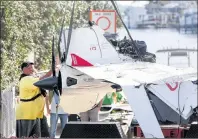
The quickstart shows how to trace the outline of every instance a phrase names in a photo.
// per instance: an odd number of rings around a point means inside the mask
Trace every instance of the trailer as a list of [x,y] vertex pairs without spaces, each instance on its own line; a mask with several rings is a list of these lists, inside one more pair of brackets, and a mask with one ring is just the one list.
[[[162,125],[160,126],[165,138],[198,138],[198,124],[193,124],[189,125]],[[134,137],[140,138],[144,138],[144,135],[140,127],[138,126],[136,126],[134,127],[132,132],[134,133]]]

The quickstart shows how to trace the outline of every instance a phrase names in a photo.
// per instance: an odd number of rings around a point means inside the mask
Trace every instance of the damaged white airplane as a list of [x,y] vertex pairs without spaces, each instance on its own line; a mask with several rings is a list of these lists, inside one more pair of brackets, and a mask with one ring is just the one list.
[[[175,115],[180,115],[184,121],[188,122],[190,117],[194,114],[198,105],[197,102],[197,71],[188,69],[184,70],[178,69],[171,67],[154,63],[135,61],[131,58],[117,53],[117,52],[110,42],[104,37],[104,31],[96,25],[88,26],[84,28],[78,28],[70,32],[72,30],[65,30],[62,32],[60,48],[61,67],[57,77],[54,71],[53,77],[48,78],[35,83],[36,86],[43,88],[60,92],[60,104],[65,111],[71,114],[75,114],[89,110],[96,104],[109,92],[114,92],[114,85],[117,84],[121,86],[140,126],[146,138],[164,138],[163,134],[159,125],[159,121],[169,120],[178,122],[178,119],[175,119]],[[53,55],[53,69],[55,72],[54,64],[55,60]],[[172,114],[167,116],[167,111]],[[71,33],[71,37],[67,35]],[[69,45],[65,44],[69,41]]]
[[[73,30],[70,42],[67,61],[62,61],[60,70],[57,81],[51,84],[46,79],[35,84],[36,85],[45,89],[53,89],[53,85],[57,84],[61,93],[60,105],[62,106],[65,111],[72,114],[86,111],[92,108],[96,104],[109,92],[113,91],[112,85],[118,84],[122,87],[127,99],[135,114],[137,120],[146,138],[154,137],[163,138],[163,135],[151,103],[152,100],[148,94],[148,90],[154,96],[169,106],[172,110],[181,115],[183,119],[188,119],[193,114],[193,110],[197,107],[197,85],[191,81],[197,81],[197,72],[190,70],[181,70],[171,67],[154,63],[144,62],[134,62],[134,60],[118,54],[114,48],[104,36],[104,32],[100,27],[93,25],[95,26],[84,28],[78,28]],[[61,50],[62,57],[64,57],[65,51],[65,41],[67,37],[67,30],[62,33]],[[151,124],[153,128],[149,128]]]

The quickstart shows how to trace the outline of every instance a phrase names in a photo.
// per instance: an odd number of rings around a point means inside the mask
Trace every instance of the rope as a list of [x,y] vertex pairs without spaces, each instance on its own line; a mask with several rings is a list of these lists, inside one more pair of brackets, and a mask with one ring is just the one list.
[[142,61],[142,55],[141,57],[140,52],[136,45],[136,44],[133,39],[131,35],[130,34],[130,33],[123,20],[122,19],[121,15],[114,1],[115,0],[111,0],[112,4],[116,11],[120,19],[126,30],[129,37],[130,37],[132,46],[135,48],[135,51],[140,60]]

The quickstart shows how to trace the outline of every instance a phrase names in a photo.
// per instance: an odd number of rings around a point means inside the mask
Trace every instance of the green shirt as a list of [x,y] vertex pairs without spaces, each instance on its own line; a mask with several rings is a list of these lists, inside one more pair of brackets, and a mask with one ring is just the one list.
[[113,97],[115,94],[116,93],[117,97],[116,96],[117,102],[120,102],[121,101],[123,97],[120,92],[114,92],[113,93],[109,94],[111,93],[105,95],[104,99],[103,100],[103,105],[111,105],[113,102]]

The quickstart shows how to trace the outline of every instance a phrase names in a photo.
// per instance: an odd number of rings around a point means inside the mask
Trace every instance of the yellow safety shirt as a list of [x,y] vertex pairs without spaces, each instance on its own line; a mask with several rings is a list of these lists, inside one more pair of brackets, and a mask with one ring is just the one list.
[[[20,101],[16,108],[16,120],[33,120],[39,118],[43,118],[44,111],[44,107],[45,103],[43,95],[42,95],[35,99],[36,100],[26,102]],[[33,84],[39,80],[39,78],[36,78],[32,76],[26,76],[22,78],[19,83],[19,95],[20,99],[30,99],[40,93],[40,89],[37,87],[33,85]]]

